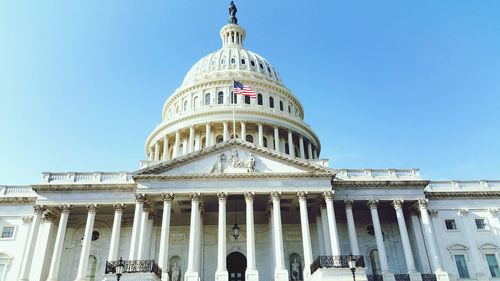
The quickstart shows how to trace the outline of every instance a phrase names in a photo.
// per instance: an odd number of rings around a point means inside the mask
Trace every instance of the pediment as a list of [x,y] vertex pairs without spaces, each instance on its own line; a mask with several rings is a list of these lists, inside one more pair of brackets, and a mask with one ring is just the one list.
[[258,147],[252,144],[238,140],[232,140],[202,150],[187,154],[169,161],[165,161],[138,171],[135,177],[156,176],[208,175],[213,176],[217,175],[222,176],[269,174],[292,174],[296,176],[301,175],[315,174],[334,175],[334,172],[329,168],[309,163],[308,161],[296,158],[264,148]]

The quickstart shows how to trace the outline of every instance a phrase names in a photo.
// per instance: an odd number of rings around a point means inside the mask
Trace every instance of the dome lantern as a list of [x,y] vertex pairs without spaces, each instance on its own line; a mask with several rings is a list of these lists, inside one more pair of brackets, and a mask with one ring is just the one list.
[[222,38],[223,47],[232,47],[243,48],[243,41],[245,38],[246,33],[244,29],[237,24],[238,22],[236,16],[237,8],[232,0],[230,3],[228,24],[223,27],[220,32],[221,40]]

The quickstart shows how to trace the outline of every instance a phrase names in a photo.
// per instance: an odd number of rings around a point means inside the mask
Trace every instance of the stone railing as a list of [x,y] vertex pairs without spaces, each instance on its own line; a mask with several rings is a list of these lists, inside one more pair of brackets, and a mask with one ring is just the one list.
[[53,173],[47,172],[42,174],[42,183],[131,183],[133,182],[131,173],[126,172],[92,172],[76,173],[72,172],[64,173]]
[[431,181],[425,190],[427,191],[477,191],[500,190],[500,180],[469,180],[467,181]]
[[421,180],[419,169],[340,169],[336,171],[336,178],[342,180]]
[[311,273],[312,274],[317,270],[321,268],[349,268],[349,264],[348,262],[352,259],[356,260],[356,267],[365,267],[364,259],[363,256],[340,255],[338,256],[318,256],[314,262],[310,265]]
[[[162,272],[158,265],[156,264],[154,260],[125,260],[123,262],[124,268],[123,273],[153,273],[161,279]],[[105,274],[115,274],[116,270],[115,269],[119,262],[120,261],[106,261]]]
[[0,197],[34,197],[38,196],[36,194],[31,187],[32,186],[0,186]]

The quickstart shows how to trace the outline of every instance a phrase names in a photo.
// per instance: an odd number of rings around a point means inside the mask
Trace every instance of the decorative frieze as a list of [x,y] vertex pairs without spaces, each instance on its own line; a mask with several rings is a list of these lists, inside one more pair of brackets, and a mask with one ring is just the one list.
[[284,236],[286,241],[302,241],[302,236],[301,231],[286,231]]
[[170,244],[185,244],[187,242],[187,238],[185,233],[171,233],[170,236]]

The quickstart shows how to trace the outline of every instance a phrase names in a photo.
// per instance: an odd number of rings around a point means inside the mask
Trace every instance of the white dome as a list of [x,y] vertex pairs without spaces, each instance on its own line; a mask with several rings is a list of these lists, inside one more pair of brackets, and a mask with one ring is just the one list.
[[228,71],[234,71],[235,78],[243,76],[248,76],[271,81],[283,86],[282,80],[274,67],[263,57],[255,53],[239,47],[226,46],[218,50],[205,56],[192,66],[186,75],[181,86],[182,87],[194,84],[208,78],[214,78],[228,75]]

